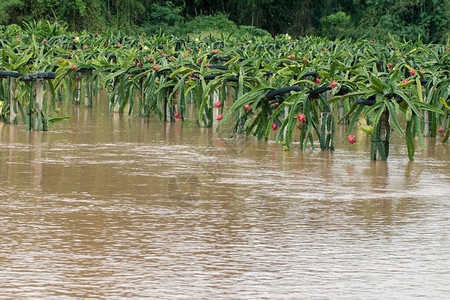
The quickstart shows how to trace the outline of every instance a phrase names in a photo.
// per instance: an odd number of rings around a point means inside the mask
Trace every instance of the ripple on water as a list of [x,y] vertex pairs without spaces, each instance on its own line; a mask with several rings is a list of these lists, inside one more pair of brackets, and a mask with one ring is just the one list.
[[0,136],[0,183],[0,225],[2,237],[0,248],[0,298],[47,298],[76,299],[80,298],[243,299],[329,298],[338,299],[422,298],[443,299],[449,294],[450,271],[450,221],[449,158],[445,156],[447,146],[431,145],[428,157],[418,153],[415,163],[405,159],[403,147],[394,147],[389,162],[370,162],[364,145],[349,149],[341,147],[332,153],[317,151],[284,151],[275,143],[221,139],[214,132],[150,122],[144,126],[136,119],[112,133],[107,131],[116,123],[107,113],[92,119],[73,120],[81,130],[73,130],[70,123],[61,123],[59,129],[39,138],[38,133],[31,142],[27,132],[19,130]]

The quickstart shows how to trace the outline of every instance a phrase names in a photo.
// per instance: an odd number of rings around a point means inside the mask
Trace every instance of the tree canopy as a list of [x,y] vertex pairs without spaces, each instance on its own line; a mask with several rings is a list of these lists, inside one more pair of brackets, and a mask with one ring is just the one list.
[[[218,15],[222,17],[217,20],[229,19],[239,26],[243,25],[261,28],[273,34],[286,33],[296,36],[310,34],[326,36],[333,38],[337,37],[358,38],[362,36],[381,37],[390,34],[401,39],[416,40],[420,37],[425,42],[446,42],[450,37],[450,0],[304,0],[242,0],[238,1],[224,0],[175,0],[171,1],[151,0],[76,0],[72,1],[54,0],[3,0],[0,4],[0,25],[19,24],[39,19],[53,20],[66,23],[71,30],[132,29],[142,29],[155,32],[161,30],[173,33],[185,33],[186,25],[190,21],[210,15]],[[203,28],[206,32],[209,28]]]

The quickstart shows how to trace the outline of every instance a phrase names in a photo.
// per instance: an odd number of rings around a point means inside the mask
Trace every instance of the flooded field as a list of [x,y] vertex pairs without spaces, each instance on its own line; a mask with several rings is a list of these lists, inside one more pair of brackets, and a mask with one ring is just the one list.
[[172,299],[351,299],[415,298],[445,299],[450,293],[450,147],[433,138],[426,138],[427,150],[418,149],[414,162],[409,162],[404,141],[394,134],[391,141],[391,153],[387,162],[369,160],[370,140],[359,134],[357,144],[343,143],[345,128],[338,128],[335,152],[297,151],[294,143],[288,153],[275,143],[241,138],[229,139],[227,134],[177,123],[165,123],[155,119],[136,118],[105,112],[104,108],[88,108],[68,106],[64,111],[74,119],[54,125],[50,132],[27,132],[23,126],[0,125],[0,229],[0,299],[89,299],[149,298]]

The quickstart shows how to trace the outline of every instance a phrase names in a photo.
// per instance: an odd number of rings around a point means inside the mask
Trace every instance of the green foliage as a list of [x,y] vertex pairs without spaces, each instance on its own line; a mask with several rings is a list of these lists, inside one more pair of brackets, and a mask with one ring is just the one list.
[[391,33],[394,33],[403,39],[416,41],[420,37],[425,42],[440,41],[448,32],[450,28],[449,20],[450,16],[450,1],[432,0],[404,1],[381,0],[371,1],[364,10],[364,15],[360,22],[361,26],[363,24],[367,27],[380,27]]
[[238,29],[235,23],[227,18],[227,16],[223,14],[217,14],[215,15],[211,15],[199,16],[185,23],[174,29],[174,34],[180,35],[184,35],[190,33],[204,33],[219,32],[228,33]]
[[348,38],[348,30],[351,25],[351,18],[344,12],[338,12],[321,18],[322,28],[322,34],[330,38],[331,39],[335,39],[339,37],[344,35]]
[[162,5],[157,3],[153,3],[150,7],[150,12],[149,12],[144,24],[142,26],[143,30],[147,33],[156,33],[161,30],[165,32],[171,31],[171,27],[177,26],[185,21],[181,14],[182,8],[175,6],[170,0]]
[[253,26],[240,26],[238,30],[235,32],[234,32],[233,36],[237,37],[241,37],[241,38],[245,37],[247,39],[251,37],[269,37],[271,36],[269,32],[263,29],[257,28]]
[[25,15],[20,12],[24,8],[25,4],[23,0],[4,0],[0,2],[0,24],[2,25],[6,25],[16,23],[21,23]]
[[6,28],[4,32],[5,35],[9,37],[14,36],[18,33],[22,31],[22,30],[19,25],[15,24],[11,24],[11,25],[6,26]]
[[[188,1],[184,0],[161,1],[157,0],[78,0],[71,1],[53,0],[1,0],[0,5],[0,25],[19,24],[40,20],[47,20],[54,24],[66,24],[70,30],[101,30],[129,32],[143,30],[149,33],[165,32],[171,34],[184,35],[188,33],[201,33],[219,29],[226,32],[234,31],[239,26],[248,26],[261,29],[273,35],[287,33],[293,36],[317,34],[333,39],[340,37],[356,39],[363,38],[386,40],[388,34],[402,40],[447,43],[450,38],[450,0],[418,0],[414,1],[376,0],[367,1],[359,0],[277,0],[244,0],[240,1],[222,0],[217,1],[203,0]],[[266,33],[252,30],[255,35],[262,35]]]
[[349,16],[344,12],[337,12],[337,13],[326,16],[321,19],[322,25],[326,28],[340,28],[338,27],[347,28],[350,24],[350,16]]
[[[302,150],[318,141],[322,150],[334,149],[335,120],[333,116],[339,108],[339,122],[346,121],[349,135],[362,118],[366,119],[365,133],[372,135],[373,158],[379,152],[383,160],[389,156],[389,132],[404,137],[410,159],[414,156],[415,140],[424,148],[424,136],[436,136],[449,133],[450,85],[447,68],[450,62],[450,48],[440,45],[395,41],[387,34],[390,43],[363,39],[354,42],[316,37],[293,38],[288,34],[273,36],[252,26],[243,26],[229,35],[197,34],[193,37],[177,37],[161,32],[153,35],[104,32],[85,32],[73,33],[51,21],[23,23],[23,29],[16,26],[3,27],[0,33],[0,64],[1,70],[19,72],[23,74],[47,71],[55,71],[57,77],[44,88],[52,100],[41,112],[41,129],[63,119],[55,114],[54,95],[64,93],[67,100],[71,94],[74,104],[92,107],[92,100],[86,100],[100,85],[109,91],[110,110],[147,117],[156,116],[165,121],[185,120],[206,127],[214,126],[215,94],[219,94],[221,120],[218,127],[224,128],[227,122],[234,123],[233,133],[243,133],[265,139],[272,137],[287,150],[296,141]],[[0,95],[2,101],[1,118],[8,123],[20,116],[31,129],[36,108],[33,102],[33,82],[23,82],[17,77],[13,82],[17,97],[11,102],[9,98],[11,81],[1,80]],[[207,34],[219,26],[225,27],[226,16],[214,18],[199,17],[192,20],[201,25],[198,29]],[[352,22],[345,14],[336,14],[324,21],[337,28],[343,20],[348,24]],[[235,95],[234,100],[227,96],[232,90]],[[194,114],[187,113],[195,105]],[[230,30],[236,27],[230,22]]]

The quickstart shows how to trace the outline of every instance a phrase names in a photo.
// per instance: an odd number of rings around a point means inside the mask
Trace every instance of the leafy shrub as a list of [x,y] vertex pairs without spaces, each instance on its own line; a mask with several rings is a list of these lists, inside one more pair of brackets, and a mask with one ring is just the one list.
[[[344,12],[338,12],[321,18],[322,28],[322,35],[329,37],[330,39],[334,39],[341,36],[350,37],[347,35],[353,35],[356,33],[351,30],[350,31],[351,23],[350,17]],[[357,36],[351,36],[354,38]]]
[[267,31],[263,29],[257,28],[254,26],[240,26],[238,30],[235,32],[234,36],[237,37],[249,36],[258,37],[267,37],[272,35]]

